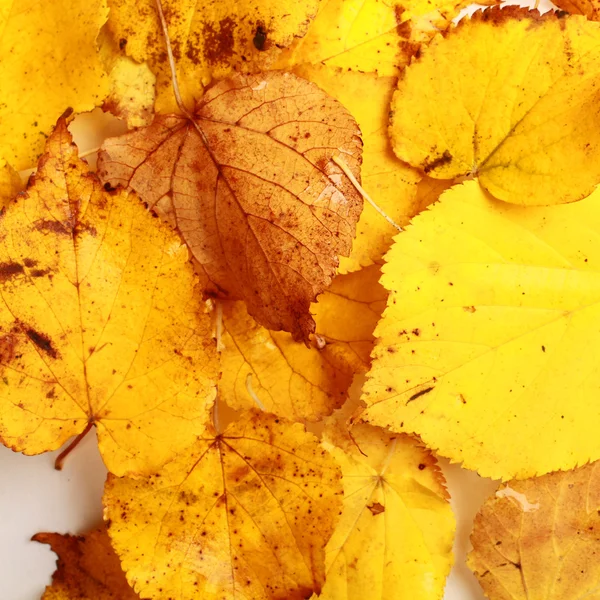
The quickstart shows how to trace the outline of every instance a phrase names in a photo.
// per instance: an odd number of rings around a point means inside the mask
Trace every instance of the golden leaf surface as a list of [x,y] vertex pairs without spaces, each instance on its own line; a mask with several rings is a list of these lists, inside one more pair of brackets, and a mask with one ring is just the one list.
[[121,568],[119,560],[111,546],[105,527],[101,526],[82,536],[63,535],[55,533],[38,533],[32,539],[40,543],[49,544],[54,552],[58,555],[57,568],[52,578],[52,584],[47,587],[41,600],[139,600],[139,596],[131,589]]
[[[303,0],[291,4],[277,0],[237,0],[233,1],[211,0],[200,2],[196,0],[162,0],[177,70],[177,76],[184,103],[190,106],[203,94],[204,88],[214,78],[220,79],[231,75],[234,69],[248,71],[260,66],[264,68],[296,37],[303,34],[319,6],[319,0]],[[162,113],[179,112],[172,90],[171,75],[163,34],[156,11],[155,0],[107,0],[111,10],[108,22],[108,30],[123,52],[138,62],[147,62],[157,77],[157,92],[156,111]]]
[[471,539],[474,548],[467,559],[489,600],[596,600],[599,596],[600,571],[598,557],[600,553],[600,464],[592,463],[568,472],[557,472],[524,481],[511,481],[485,503],[476,518]]
[[375,331],[377,341],[363,399],[368,406],[362,420],[400,432],[417,433],[430,448],[437,449],[440,454],[492,478],[523,478],[559,469],[567,469],[600,456],[597,431],[600,427],[600,417],[595,405],[600,379],[593,350],[600,340],[596,323],[600,315],[600,192],[574,204],[545,207],[523,207],[495,201],[474,180],[446,191],[438,203],[414,219],[406,232],[398,234],[386,259],[381,282],[390,292],[387,307]]
[[191,448],[150,478],[137,480],[109,476],[104,494],[105,518],[110,521],[109,532],[129,581],[142,597],[157,598],[219,600],[301,600],[320,590],[325,576],[324,549],[336,523],[341,506],[341,473],[335,461],[303,427],[258,411],[248,411],[221,434],[213,433],[199,439]]
[[600,26],[579,16],[560,16],[550,12],[540,16],[538,12],[512,7],[492,8],[465,19],[446,36],[438,36],[424,49],[420,58],[406,69],[393,99],[390,131],[395,152],[402,159],[433,177],[445,179],[476,174],[482,186],[497,198],[517,204],[532,205],[564,203],[580,199],[589,194],[600,180]]
[[18,173],[7,162],[0,158],[0,208],[4,208],[24,187]]
[[[295,73],[313,82],[344,105],[356,120],[361,130],[363,145],[361,172],[361,184],[377,205],[398,225],[403,226],[419,211],[416,202],[417,184],[422,176],[417,170],[402,162],[394,155],[388,135],[388,119],[390,102],[398,80],[394,77],[380,77],[373,73],[354,72],[326,66],[304,64],[294,68]],[[392,225],[368,203],[366,203],[357,225],[356,235],[350,256],[341,258],[339,271],[343,273],[351,272],[380,261],[387,250],[397,229]]]
[[368,425],[356,425],[351,430],[353,441],[334,432],[333,439],[326,433],[326,447],[342,467],[344,491],[344,504],[341,518],[326,548],[327,575],[321,598],[325,600],[441,600],[447,576],[453,561],[452,548],[455,525],[443,477],[432,454],[408,436],[389,433]]
[[4,0],[0,5],[0,82],[0,123],[0,154],[17,170],[28,169],[34,165],[43,149],[45,140],[50,133],[58,117],[70,106],[76,112],[88,111],[101,104],[108,91],[108,82],[96,51],[96,38],[108,15],[106,0],[75,1],[67,0],[53,0],[49,2],[34,0]]
[[329,285],[335,273],[339,255],[349,255],[363,199],[331,157],[341,156],[356,175],[360,164],[361,143],[358,128],[353,118],[338,102],[307,81],[288,73],[273,72],[254,77],[238,76],[218,83],[204,95],[196,110],[193,122],[180,116],[157,116],[152,125],[121,137],[107,140],[99,157],[99,171],[104,181],[129,187],[166,218],[174,222],[207,279],[209,292],[232,299],[244,299],[249,313],[268,329],[290,331],[295,338],[307,340],[315,325],[308,308],[315,297]]
[[311,308],[316,319],[317,335],[310,347],[292,340],[288,333],[270,331],[260,326],[249,316],[240,302],[224,307],[222,346],[220,357],[222,374],[219,383],[219,396],[233,409],[247,408],[258,405],[265,410],[298,421],[318,421],[343,404],[355,373],[365,372],[370,362],[369,356],[373,346],[373,331],[385,305],[387,293],[378,282],[379,268],[370,267],[360,272],[336,277],[331,285]]
[[82,433],[91,423],[97,427],[100,450],[107,469],[120,474],[153,471],[194,440],[206,422],[205,406],[213,401],[218,366],[209,317],[201,313],[202,303],[193,288],[196,280],[178,236],[147,211],[141,202],[122,191],[106,192],[85,162],[80,160],[63,118],[48,141],[37,175],[26,191],[0,216],[0,439],[13,450],[32,455],[59,448],[69,437]]

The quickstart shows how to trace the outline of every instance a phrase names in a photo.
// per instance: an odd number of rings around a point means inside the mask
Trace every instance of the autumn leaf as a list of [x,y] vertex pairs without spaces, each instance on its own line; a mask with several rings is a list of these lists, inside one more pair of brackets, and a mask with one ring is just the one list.
[[59,117],[68,106],[76,112],[88,111],[101,104],[108,91],[108,82],[96,51],[96,36],[109,15],[105,0],[78,1],[57,0],[42,2],[35,0],[25,0],[18,2],[2,2],[0,9],[0,57],[0,79],[3,83],[0,87],[0,153],[17,171],[33,167],[43,149],[45,140]]
[[557,472],[524,481],[513,481],[499,489],[495,496],[487,500],[477,516],[471,538],[473,549],[468,558],[468,564],[475,573],[487,597],[493,600],[577,600],[597,598],[600,578],[598,555],[600,551],[600,466],[594,462],[569,472]]
[[600,20],[600,6],[596,0],[557,0],[554,4],[559,8],[570,13],[583,15],[588,19],[595,21]]
[[4,208],[23,188],[20,176],[7,162],[0,158],[0,208]]
[[34,541],[50,545],[52,549],[58,556],[57,569],[53,575],[52,584],[47,587],[41,600],[139,600],[139,596],[129,587],[117,556],[111,546],[105,527],[102,526],[83,536],[62,535],[55,533],[39,533],[32,537]]
[[105,142],[98,161],[101,177],[112,185],[128,186],[168,220],[174,222],[206,277],[208,293],[246,301],[249,313],[268,329],[291,331],[295,338],[306,339],[315,327],[309,312],[310,302],[331,283],[340,254],[348,256],[362,206],[362,198],[332,158],[341,156],[354,173],[358,172],[361,146],[358,127],[347,111],[313,84],[287,73],[267,73],[253,77],[238,76],[218,83],[204,95],[195,112],[194,121],[174,115],[156,117],[151,126]]
[[378,282],[379,268],[370,267],[361,272],[338,276],[312,307],[316,320],[317,334],[310,347],[293,341],[287,333],[270,331],[257,324],[247,313],[242,303],[227,305],[223,308],[223,331],[220,357],[222,374],[219,383],[219,396],[235,409],[258,406],[270,412],[298,421],[318,421],[343,404],[355,373],[364,372],[368,369],[370,352],[373,346],[373,329],[384,307],[387,294]]
[[352,428],[352,439],[335,434],[332,439],[326,429],[327,448],[342,467],[344,490],[344,506],[341,518],[326,548],[327,580],[320,598],[324,600],[382,600],[388,598],[399,600],[440,600],[443,595],[446,577],[453,562],[452,547],[455,524],[442,475],[432,454],[408,436],[391,434],[367,425],[359,425]]
[[146,211],[141,203],[123,191],[105,191],[84,162],[79,159],[63,118],[51,136],[32,184],[0,217],[0,387],[0,439],[11,448],[31,455],[59,448],[72,436],[87,432],[95,424],[101,453],[108,469],[118,474],[152,471],[193,441],[204,426],[206,405],[212,404],[218,367],[209,317],[201,313],[203,305],[194,290],[195,278],[186,252],[177,235]]
[[[319,4],[319,0],[302,0],[292,5],[274,0],[262,0],[258,2],[250,0],[211,0],[202,3],[197,0],[161,0],[177,65],[177,75],[184,103],[191,106],[202,94],[206,85],[214,78],[220,79],[231,75],[234,69],[245,71],[267,66],[283,48],[291,43],[295,37],[303,35]],[[171,74],[163,36],[156,10],[155,0],[108,0],[110,11],[107,29],[124,54],[139,62],[147,61],[157,78],[157,92],[156,111],[163,113],[179,112],[171,86]]]
[[194,598],[227,600],[243,598],[262,600],[281,598],[299,600],[310,596],[312,591],[319,592],[324,580],[324,548],[333,530],[342,503],[339,467],[313,436],[301,426],[258,411],[245,412],[221,434],[214,431],[199,439],[193,447],[165,466],[159,474],[142,480],[120,479],[109,476],[104,495],[105,517],[110,523],[109,532],[129,581],[142,597],[169,597],[175,600]]
[[446,36],[438,36],[423,51],[420,58],[406,70],[393,99],[390,131],[395,152],[402,159],[433,177],[447,179],[468,175],[477,175],[482,186],[497,198],[517,204],[534,205],[572,202],[588,195],[600,180],[600,108],[598,83],[600,72],[600,26],[579,16],[563,16],[550,12],[543,14],[514,7],[488,9],[464,20]]
[[416,218],[406,232],[398,234],[386,260],[381,283],[391,291],[387,307],[375,333],[378,338],[363,398],[368,407],[361,419],[400,432],[418,433],[429,447],[479,473],[494,478],[523,478],[559,469],[568,469],[600,456],[597,433],[600,421],[595,402],[600,381],[593,350],[600,340],[595,324],[600,310],[600,208],[598,192],[575,204],[536,208],[520,207],[492,200],[474,180],[443,193],[441,200]]

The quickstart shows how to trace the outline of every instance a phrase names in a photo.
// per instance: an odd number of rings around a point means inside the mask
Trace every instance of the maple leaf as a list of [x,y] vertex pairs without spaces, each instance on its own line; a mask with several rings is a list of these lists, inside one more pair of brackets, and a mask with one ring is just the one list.
[[[290,44],[296,36],[302,35],[318,8],[319,0],[302,0],[291,5],[273,0],[254,1],[250,0],[197,2],[199,0],[162,0],[174,56],[177,62],[177,74],[184,102],[191,105],[201,95],[214,76],[218,79],[231,75],[234,69],[241,70],[255,69],[259,66],[266,67],[284,47]],[[110,33],[123,52],[138,62],[147,61],[157,78],[157,92],[156,111],[162,113],[179,112],[171,88],[171,74],[162,31],[155,7],[155,0],[108,0],[110,11],[107,27]]]
[[[398,235],[387,257],[381,283],[391,291],[386,310],[375,331],[377,341],[363,399],[368,406],[361,419],[392,430],[418,433],[430,448],[440,449],[438,453],[492,478],[522,478],[559,469],[568,469],[599,456],[597,433],[600,423],[595,404],[600,378],[591,349],[600,341],[595,323],[600,312],[600,227],[599,192],[577,203],[527,209],[491,199],[474,180],[446,191],[438,203],[414,219],[407,231]],[[535,439],[535,445],[519,443],[524,439]]]
[[0,387],[0,437],[5,445],[30,455],[59,448],[68,438],[97,426],[100,451],[109,470],[120,473],[152,471],[194,440],[206,420],[205,406],[214,400],[218,364],[210,333],[211,325],[193,288],[196,280],[186,252],[177,235],[146,211],[141,203],[123,191],[105,191],[84,162],[79,159],[63,117],[49,139],[37,173],[25,194],[21,194],[0,217]]
[[173,115],[156,117],[151,126],[105,142],[99,157],[100,176],[110,184],[128,186],[167,219],[173,221],[205,275],[209,293],[246,301],[249,313],[268,329],[289,331],[305,341],[314,330],[314,322],[309,313],[310,302],[330,284],[340,255],[348,255],[362,206],[362,198],[340,168],[330,159],[341,155],[354,173],[358,172],[361,146],[357,124],[343,107],[312,84],[293,75],[279,72],[252,76],[238,76],[213,85],[198,104],[193,120]]
[[340,472],[334,460],[303,427],[258,411],[248,411],[221,434],[210,430],[189,449],[154,476],[137,480],[109,476],[104,495],[105,518],[109,520],[109,533],[128,579],[142,597],[168,597],[178,600],[191,598],[218,599],[248,598],[254,600],[285,598],[291,600],[305,599],[313,591],[319,592],[324,580],[324,548],[333,530],[341,504]]
[[551,600],[597,599],[600,578],[598,558],[600,547],[600,464],[592,463],[568,472],[558,472],[523,481],[512,481],[498,490],[495,496],[488,499],[476,517],[471,540],[474,547],[468,558],[468,563],[481,584],[487,597],[493,600],[524,600],[536,598]]
[[43,148],[45,139],[52,129],[58,117],[70,106],[77,112],[90,110],[101,103],[108,91],[108,82],[96,51],[95,41],[100,28],[106,20],[108,11],[105,0],[78,1],[58,0],[47,2],[25,0],[16,6],[17,2],[2,2],[0,9],[0,79],[3,83],[0,87],[0,153],[17,171],[33,166]]
[[55,533],[37,533],[32,540],[49,545],[58,556],[57,569],[53,575],[52,584],[47,587],[41,600],[139,600],[139,596],[129,587],[118,558],[111,546],[105,527],[101,526],[82,536],[63,535]]
[[4,208],[23,188],[23,184],[19,175],[7,162],[0,158],[0,208]]
[[589,195],[600,179],[600,136],[598,75],[600,62],[599,25],[578,16],[558,16],[550,11],[541,16],[537,11],[509,7],[488,9],[464,20],[445,37],[439,36],[423,51],[420,59],[406,69],[393,100],[390,131],[395,152],[399,157],[433,177],[447,179],[476,173],[482,186],[497,198],[514,203],[529,205],[567,203]]
[[378,283],[379,268],[371,267],[361,272],[338,276],[312,307],[316,318],[317,336],[310,347],[294,342],[287,333],[270,331],[260,326],[249,316],[241,303],[225,306],[223,310],[223,332],[220,357],[222,373],[219,383],[219,396],[233,409],[253,407],[256,403],[265,410],[294,420],[305,421],[318,421],[343,403],[355,373],[364,372],[368,369],[370,352],[373,346],[373,329],[385,305],[387,293]]
[[352,438],[333,429],[325,430],[326,447],[342,467],[345,500],[341,518],[326,548],[327,579],[320,597],[326,600],[372,600],[390,598],[401,600],[438,600],[442,598],[446,577],[453,562],[452,547],[455,525],[443,477],[432,454],[408,436],[391,434],[367,425],[357,425],[351,429]]

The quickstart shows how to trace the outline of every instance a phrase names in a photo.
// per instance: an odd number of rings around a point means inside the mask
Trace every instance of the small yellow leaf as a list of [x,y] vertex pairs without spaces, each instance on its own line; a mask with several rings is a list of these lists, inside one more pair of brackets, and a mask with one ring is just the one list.
[[6,162],[0,158],[0,208],[7,206],[10,201],[22,190],[24,186],[18,173]]
[[75,1],[69,0],[22,0],[21,2],[0,2],[0,82],[0,154],[18,170],[28,169],[34,165],[43,149],[44,143],[59,116],[70,106],[75,112],[88,111],[101,104],[108,91],[108,82],[96,50],[96,38],[108,15],[106,0]]
[[108,470],[118,473],[151,472],[192,442],[204,427],[207,406],[213,402],[218,365],[209,316],[203,314],[200,294],[193,289],[196,280],[178,236],[147,211],[139,200],[123,191],[106,191],[78,155],[63,118],[48,141],[36,175],[26,192],[10,205],[0,217],[0,437],[5,445],[31,455],[59,448],[69,437],[80,434],[92,424],[97,427],[100,450]]
[[442,475],[432,454],[408,436],[391,434],[367,425],[358,425],[352,428],[352,440],[336,438],[325,445],[342,467],[345,500],[341,518],[326,549],[327,579],[320,598],[324,600],[441,600],[446,578],[453,562],[452,547],[455,525]]
[[47,587],[41,600],[139,600],[139,596],[131,589],[121,568],[119,560],[111,546],[105,527],[102,526],[83,536],[62,535],[55,533],[39,533],[32,537],[34,541],[50,545],[52,549],[58,556],[57,569],[53,575],[52,584]]
[[600,463],[593,463],[568,472],[557,472],[524,481],[512,481],[497,492],[495,497],[488,499],[477,516],[471,538],[473,550],[467,559],[489,600],[597,600],[600,577],[600,565],[598,558],[600,551]]
[[514,203],[528,205],[565,203],[580,199],[589,194],[600,180],[600,40],[600,25],[579,16],[562,16],[549,12],[540,17],[538,12],[512,7],[487,9],[464,20],[446,36],[438,36],[423,50],[421,58],[407,68],[392,102],[391,135],[395,152],[402,159],[433,177],[446,179],[477,174],[481,185],[497,198]]
[[178,600],[237,600],[244,598],[255,600],[302,600],[321,589],[325,576],[324,549],[332,532],[341,507],[341,474],[334,460],[302,426],[259,411],[248,411],[221,434],[214,432],[202,438],[157,474],[146,479],[119,479],[109,475],[104,494],[105,518],[110,521],[109,533],[128,579],[142,597]]
[[580,14],[591,20],[596,21],[600,20],[600,3],[596,0],[555,0],[554,4],[559,8],[573,14]]
[[440,449],[438,453],[492,478],[521,478],[572,467],[600,456],[598,437],[600,415],[595,404],[600,381],[594,349],[600,341],[597,323],[600,313],[600,191],[577,203],[537,208],[516,206],[491,199],[474,180],[446,191],[438,203],[414,219],[406,232],[398,234],[387,257],[381,284],[391,291],[385,313],[374,334],[378,337],[363,399],[367,405],[363,420],[399,432],[416,432],[430,448]]

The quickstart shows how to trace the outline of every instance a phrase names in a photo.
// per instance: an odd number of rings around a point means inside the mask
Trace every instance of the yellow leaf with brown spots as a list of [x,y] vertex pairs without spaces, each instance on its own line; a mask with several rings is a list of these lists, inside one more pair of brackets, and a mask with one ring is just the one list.
[[54,0],[50,1],[28,0],[3,0],[0,4],[0,110],[0,154],[17,170],[27,169],[34,166],[57,119],[69,106],[76,112],[88,111],[101,104],[108,91],[108,82],[96,49],[96,38],[108,15],[106,0]]
[[[249,72],[266,68],[283,48],[291,44],[295,37],[303,35],[310,21],[317,11],[320,0],[300,0],[291,4],[277,0],[208,0],[204,2],[197,0],[162,0],[177,70],[177,76],[184,103],[191,109],[213,78],[221,79],[232,74],[234,70]],[[108,0],[110,13],[107,27],[114,41],[126,55],[138,62],[147,61],[157,78],[157,92],[156,111],[162,113],[179,112],[172,90],[171,75],[163,33],[157,16],[155,0]]]
[[136,480],[109,476],[104,493],[105,518],[110,522],[109,533],[128,579],[141,597],[210,600],[303,600],[321,589],[325,578],[325,546],[338,519],[342,493],[339,467],[318,441],[300,425],[254,410],[245,413],[222,433],[213,432],[200,438],[194,445],[154,476]]
[[270,331],[257,324],[248,314],[241,303],[225,305],[223,309],[223,333],[221,343],[221,378],[219,382],[219,396],[235,409],[251,407],[257,404],[267,411],[298,421],[318,421],[343,404],[355,373],[368,370],[370,352],[373,346],[373,329],[384,307],[387,294],[378,282],[379,268],[370,267],[360,272],[339,276],[311,307],[316,321],[316,334],[310,347],[294,341],[288,333]]
[[600,3],[596,0],[557,0],[553,3],[559,8],[571,14],[579,14],[584,15],[587,19],[595,21],[600,20]]
[[557,472],[522,481],[512,481],[499,489],[495,496],[487,500],[476,517],[471,540],[473,549],[468,558],[469,567],[473,570],[487,597],[494,600],[596,600],[600,593],[600,463],[596,462],[568,472]]
[[455,524],[443,476],[432,454],[408,436],[392,434],[368,425],[358,425],[351,429],[352,438],[340,435],[336,429],[325,429],[326,447],[342,467],[344,491],[344,505],[341,518],[326,548],[326,583],[320,596],[324,600],[441,600],[444,592],[445,581],[453,562],[452,548]]
[[204,428],[207,406],[213,402],[218,365],[209,316],[204,315],[186,250],[175,233],[147,211],[141,202],[123,191],[106,191],[78,154],[62,118],[47,143],[38,171],[27,190],[0,217],[0,437],[6,446],[30,455],[60,448],[69,438],[96,426],[101,454],[108,469],[118,474],[151,472],[192,442]]
[[19,175],[7,162],[0,158],[0,208],[4,208],[24,187]]
[[101,526],[82,536],[64,535],[53,533],[38,533],[32,539],[40,543],[49,544],[54,552],[58,555],[57,568],[52,578],[52,584],[47,587],[41,600],[139,600],[139,596],[130,587],[121,568],[119,560],[111,546],[105,527]]

